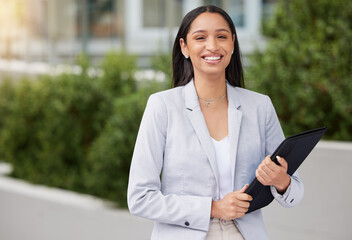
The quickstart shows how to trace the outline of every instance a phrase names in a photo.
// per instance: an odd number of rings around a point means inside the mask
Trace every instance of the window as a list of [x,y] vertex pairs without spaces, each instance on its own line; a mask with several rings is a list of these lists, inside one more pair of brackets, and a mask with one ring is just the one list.
[[228,10],[227,10],[234,23],[236,27],[244,27],[245,25],[244,6],[244,0],[231,0],[228,7]]
[[165,9],[166,9],[164,0],[144,0],[143,3],[143,23],[144,27],[161,27],[165,25]]
[[224,9],[230,16],[236,27],[244,27],[245,23],[244,19],[244,0],[204,0],[204,5],[214,5]]
[[[78,9],[77,16],[77,29],[78,35],[82,36],[82,34],[87,35],[93,38],[105,38],[114,37],[118,36],[119,32],[119,25],[116,8],[117,8],[116,0],[76,0]],[[87,33],[83,32],[87,31]]]
[[177,26],[181,23],[182,17],[182,0],[173,0],[169,1],[161,0],[143,0],[143,27],[166,27],[170,25],[173,26]]
[[117,28],[118,30],[117,23],[118,23],[115,8],[116,5],[114,0],[88,0],[88,12],[89,24],[90,36],[100,38],[108,37],[117,36]]

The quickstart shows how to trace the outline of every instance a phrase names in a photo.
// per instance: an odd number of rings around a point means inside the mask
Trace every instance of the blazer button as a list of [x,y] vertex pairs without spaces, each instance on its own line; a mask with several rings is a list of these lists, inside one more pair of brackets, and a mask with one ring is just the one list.
[[187,220],[185,223],[186,226],[189,226],[190,224]]

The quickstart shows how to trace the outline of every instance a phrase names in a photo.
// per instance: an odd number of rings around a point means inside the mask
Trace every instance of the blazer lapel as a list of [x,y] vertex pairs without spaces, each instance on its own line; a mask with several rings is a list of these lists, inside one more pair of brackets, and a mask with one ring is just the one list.
[[[236,179],[235,176],[236,166],[240,165],[237,163],[236,165],[237,159],[237,153],[239,138],[242,119],[242,112],[239,110],[240,106],[240,102],[236,93],[236,89],[227,83],[227,93],[229,105],[228,106],[228,121],[229,141],[230,149],[231,169],[231,173],[233,181],[232,182],[232,189],[237,190],[239,189],[235,189],[235,180],[240,179],[240,178],[241,177],[236,175]],[[237,188],[238,188],[238,184],[242,184],[237,182],[236,187]],[[238,170],[237,173],[239,172]]]
[[214,173],[217,185],[219,190],[219,173],[217,164],[216,159],[215,150],[203,115],[199,103],[198,98],[194,84],[192,79],[184,88],[185,100],[185,104],[186,108],[185,110],[186,114],[190,121],[209,160],[211,166]]

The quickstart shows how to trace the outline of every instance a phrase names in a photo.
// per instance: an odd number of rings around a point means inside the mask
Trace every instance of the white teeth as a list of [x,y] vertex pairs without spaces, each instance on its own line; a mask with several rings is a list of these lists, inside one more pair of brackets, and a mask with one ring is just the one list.
[[220,58],[220,56],[214,57],[216,56],[212,57],[204,57],[205,60],[219,60]]

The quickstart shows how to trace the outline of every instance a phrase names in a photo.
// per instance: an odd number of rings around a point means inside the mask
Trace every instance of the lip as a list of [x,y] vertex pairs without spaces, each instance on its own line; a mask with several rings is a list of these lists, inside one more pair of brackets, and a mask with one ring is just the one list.
[[223,57],[223,55],[219,54],[204,54],[206,55],[202,55],[201,58],[202,58],[204,62],[211,64],[216,64],[222,61]]

